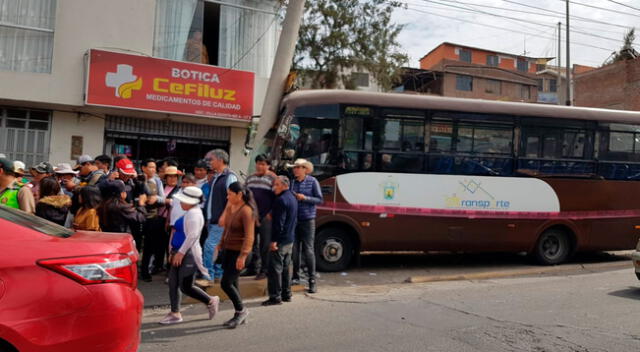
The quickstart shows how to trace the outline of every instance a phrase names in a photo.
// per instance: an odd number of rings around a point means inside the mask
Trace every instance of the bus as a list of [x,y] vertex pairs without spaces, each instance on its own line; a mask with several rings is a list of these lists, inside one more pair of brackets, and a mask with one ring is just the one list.
[[318,209],[315,249],[318,269],[324,271],[343,271],[364,251],[526,252],[544,266],[565,262],[577,251],[623,250],[636,248],[640,225],[640,112],[415,95],[335,90],[295,91],[283,99],[280,119],[267,135],[260,150],[269,152],[277,172],[286,174],[294,159],[305,158],[314,164],[314,175],[321,183],[324,201]]

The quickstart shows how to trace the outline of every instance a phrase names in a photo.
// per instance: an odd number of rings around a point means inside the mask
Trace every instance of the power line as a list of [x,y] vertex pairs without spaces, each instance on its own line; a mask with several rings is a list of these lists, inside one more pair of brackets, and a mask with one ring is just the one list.
[[[571,19],[602,24],[627,29],[630,27],[618,24],[601,21],[575,15],[570,15]],[[541,10],[554,14],[561,15],[564,19],[565,13],[531,5],[522,3],[516,1],[510,0],[502,0],[502,1],[518,5],[525,7]]]
[[636,10],[636,11],[640,11],[640,9],[623,3],[617,1],[611,0],[606,0],[608,1],[619,5],[622,6]]
[[[459,9],[466,10],[470,10],[477,13],[491,16],[501,18],[527,23],[550,28],[555,28],[555,26],[542,23],[509,16],[501,15],[475,9],[462,7],[445,3],[443,3],[431,0],[421,0],[424,2],[433,3],[454,8]],[[608,37],[577,30],[573,29],[571,33],[576,33],[607,40],[613,41],[619,43],[621,39]]]
[[[435,16],[449,19],[457,21],[464,22],[481,26],[497,29],[513,33],[518,33],[527,35],[531,33],[529,33],[513,29],[497,26],[482,23],[468,20],[461,19],[457,17],[449,16],[425,11],[413,8],[406,8],[409,10],[420,13]],[[572,41],[571,44],[576,45],[602,50],[609,52],[613,52],[614,50],[593,45]],[[539,38],[554,40],[558,39],[549,37],[539,36]],[[565,42],[563,39],[561,42]]]
[[[626,12],[620,11],[615,10],[597,6],[582,3],[573,1],[569,1],[569,3],[581,6],[597,9],[610,12],[631,16],[640,18],[640,15],[631,14]],[[558,0],[564,2],[567,0]]]

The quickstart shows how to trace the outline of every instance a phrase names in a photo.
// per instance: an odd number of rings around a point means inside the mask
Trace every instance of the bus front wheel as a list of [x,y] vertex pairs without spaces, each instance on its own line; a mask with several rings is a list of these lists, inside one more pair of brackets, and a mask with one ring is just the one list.
[[564,262],[569,258],[571,247],[569,237],[566,232],[559,229],[552,229],[545,230],[540,236],[536,245],[534,255],[535,258],[538,263],[544,265],[556,265]]
[[354,247],[352,239],[347,231],[338,227],[322,228],[316,235],[315,244],[316,264],[318,271],[331,272],[341,271],[347,269],[353,255]]

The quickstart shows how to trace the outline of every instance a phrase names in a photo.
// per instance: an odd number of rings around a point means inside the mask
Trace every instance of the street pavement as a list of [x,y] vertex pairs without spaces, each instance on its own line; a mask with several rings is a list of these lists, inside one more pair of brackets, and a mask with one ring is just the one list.
[[[291,303],[270,307],[260,307],[261,298],[247,301],[250,314],[248,324],[235,330],[224,329],[220,324],[232,316],[233,310],[229,302],[223,302],[221,311],[213,321],[207,320],[206,309],[201,305],[184,305],[184,324],[163,327],[156,323],[166,314],[166,308],[145,309],[143,321],[141,351],[193,351],[208,350],[233,351],[486,351],[640,351],[640,336],[638,332],[640,288],[630,261],[624,269],[581,270],[550,275],[495,279],[451,281],[411,284],[399,282],[363,284],[373,265],[364,268],[367,275],[358,275],[348,272],[346,277],[362,277],[362,284],[320,285],[318,295],[296,294]],[[344,274],[331,274],[344,280]]]

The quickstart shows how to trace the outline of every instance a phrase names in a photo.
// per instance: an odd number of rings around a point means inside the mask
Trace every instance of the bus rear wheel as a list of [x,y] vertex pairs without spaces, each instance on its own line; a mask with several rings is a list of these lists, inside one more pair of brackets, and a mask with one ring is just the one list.
[[346,230],[336,227],[322,228],[316,236],[315,241],[316,266],[319,271],[330,272],[342,271],[348,268],[354,253],[354,247],[353,242],[349,234]]
[[565,231],[558,229],[548,229],[541,234],[535,247],[534,256],[538,263],[544,265],[554,265],[562,263],[566,261],[570,255],[571,247],[569,236]]

